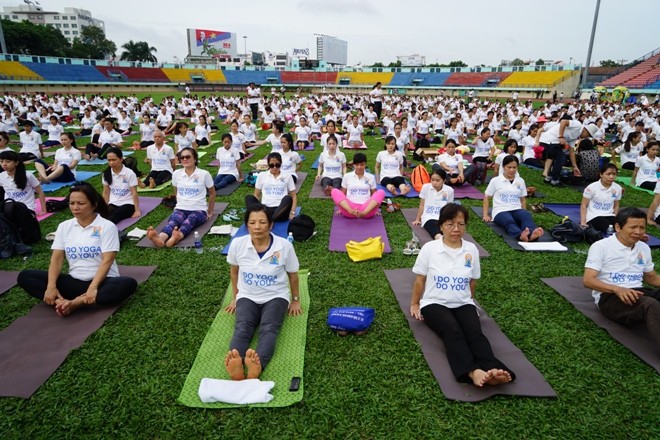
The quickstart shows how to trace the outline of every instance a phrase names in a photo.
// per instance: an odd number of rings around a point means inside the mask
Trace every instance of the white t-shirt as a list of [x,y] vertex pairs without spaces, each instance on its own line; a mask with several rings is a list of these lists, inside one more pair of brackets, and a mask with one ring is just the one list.
[[588,222],[597,217],[604,216],[614,216],[614,207],[615,201],[621,200],[622,196],[622,188],[615,182],[611,184],[609,188],[605,188],[602,184],[600,180],[592,183],[586,187],[583,193],[583,197],[589,200],[586,213],[586,221]]
[[111,170],[112,176],[112,183],[109,185],[103,176],[102,179],[102,184],[109,186],[110,191],[109,201],[108,203],[115,206],[133,205],[133,199],[131,189],[138,185],[137,176],[131,169],[123,165],[119,173],[115,173]]
[[656,157],[652,160],[646,155],[638,157],[635,163],[635,167],[638,168],[634,185],[639,186],[646,181],[655,183],[658,181],[657,174],[656,174],[660,165],[660,158]]
[[141,142],[153,142],[154,140],[154,133],[157,128],[155,124],[154,123],[144,124],[140,124],[140,126]]
[[475,149],[473,156],[473,158],[482,157],[489,157],[491,149],[494,147],[494,142],[492,138],[489,138],[484,142],[480,136],[476,141],[474,145]]
[[273,133],[271,133],[266,137],[265,141],[266,143],[270,143],[272,147],[270,152],[280,152],[282,149],[281,142],[280,140],[282,135],[277,136]]
[[172,174],[173,170],[171,162],[175,157],[173,150],[171,147],[165,144],[159,149],[155,144],[153,144],[147,147],[146,156],[151,162],[151,169],[154,171],[168,171]]
[[296,140],[297,141],[309,141],[309,138],[311,134],[311,130],[309,126],[299,126],[295,128]]
[[48,132],[48,141],[55,141],[59,142],[60,141],[60,137],[64,130],[62,126],[59,124],[55,125],[49,125],[47,130]]
[[256,134],[257,130],[256,125],[252,123],[248,125],[244,123],[239,126],[239,131],[245,136],[246,142],[252,142],[256,141]]
[[[499,153],[495,160],[495,164],[499,165],[499,169],[498,174],[499,176],[503,176],[504,172],[504,168],[502,165],[504,158],[509,155],[503,152]],[[515,152],[517,153],[513,154],[518,158],[518,163],[520,164],[521,162],[521,158],[520,153]],[[516,172],[516,176],[520,176],[517,170]]]
[[511,182],[503,176],[497,176],[492,178],[485,192],[487,196],[492,197],[493,202],[492,215],[493,220],[500,212],[505,212],[522,209],[521,198],[527,196],[527,192],[525,183],[522,178],[517,177]]
[[259,87],[252,88],[248,87],[247,90],[248,97],[247,102],[249,104],[256,104],[260,103],[261,91]]
[[356,125],[351,124],[347,126],[347,130],[349,135],[348,142],[355,141],[361,141],[361,135],[364,131],[363,127],[360,125],[354,126]]
[[347,189],[346,194],[348,199],[352,202],[358,204],[362,204],[368,201],[371,196],[371,190],[376,190],[376,181],[374,175],[369,173],[365,172],[361,179],[354,172],[350,172],[343,175],[341,187]]
[[219,167],[217,175],[234,175],[238,180],[239,174],[236,162],[240,160],[240,155],[238,151],[232,148],[227,149],[221,146],[216,153],[216,158],[219,163]]
[[[82,158],[81,152],[77,149],[72,147],[68,150],[65,148],[59,148],[55,153],[54,160],[60,165],[66,165],[71,171],[76,178],[77,176],[76,169],[77,169],[77,164]],[[71,164],[75,161],[76,163],[76,167],[71,168]]]
[[343,166],[346,162],[346,158],[344,153],[340,151],[336,151],[334,156],[331,157],[328,151],[321,152],[319,159],[319,164],[323,164],[323,170],[322,177],[325,177],[333,179],[342,177],[342,170]]
[[33,131],[28,134],[24,131],[19,134],[21,146],[20,153],[32,153],[37,157],[41,157],[39,146],[41,143],[41,136],[37,132]]
[[177,152],[178,152],[186,148],[193,148],[193,142],[195,142],[195,135],[191,131],[187,131],[185,136],[180,135],[175,135],[174,141],[177,146]]
[[246,141],[245,136],[241,133],[240,132],[235,134],[233,133],[229,133],[232,137],[232,148],[240,152],[244,151],[243,150],[243,146]]
[[535,158],[535,153],[533,148],[535,145],[535,138],[529,135],[522,138],[521,144],[524,148],[523,153],[523,162],[528,159],[532,159]]
[[[574,120],[570,120],[563,133],[564,139],[569,145],[573,145],[580,135],[583,129],[583,125],[578,121]],[[540,137],[540,142],[547,144],[559,144],[560,124],[549,126],[549,123],[544,125],[545,130]]]
[[282,151],[279,152],[282,158],[282,165],[280,171],[283,174],[288,174],[297,177],[296,168],[298,164],[302,162],[302,161],[299,155],[296,151],[290,150],[287,152]]
[[634,145],[631,144],[629,153],[624,150],[624,145],[620,145],[619,147],[615,148],[615,152],[620,155],[621,165],[623,165],[630,162],[635,163],[640,156],[640,154],[643,150],[643,143],[639,142],[638,144]]
[[172,176],[172,185],[177,189],[177,203],[175,209],[189,211],[206,211],[208,207],[206,198],[208,189],[214,186],[213,179],[208,171],[198,168],[196,168],[190,176],[185,171],[185,169],[177,169]]
[[397,150],[392,154],[385,150],[378,152],[376,159],[376,162],[380,164],[380,176],[381,180],[384,178],[389,177],[389,178],[401,176],[400,167],[403,163],[404,159],[402,154]]
[[[649,246],[642,242],[637,242],[632,248],[625,246],[618,240],[617,235],[613,235],[592,244],[588,252],[585,268],[592,269],[598,271],[597,279],[609,284],[627,288],[637,288],[642,287],[644,273],[653,271],[654,267]],[[600,299],[601,292],[593,290],[592,295],[597,306]]]
[[457,308],[465,305],[474,304],[470,287],[470,280],[480,278],[480,262],[478,250],[474,244],[463,239],[461,249],[446,248],[442,240],[434,240],[427,243],[423,246],[412,270],[415,274],[425,276],[426,280],[423,296],[420,301],[420,307],[422,308],[430,304],[438,304],[450,308]]
[[452,156],[447,153],[443,153],[438,157],[437,162],[440,164],[444,163],[445,165],[449,167],[451,171],[447,174],[459,174],[459,165],[463,160],[462,155],[456,153]]
[[209,140],[209,136],[210,128],[208,125],[196,125],[194,130],[195,132],[195,136],[197,141],[202,141],[200,140],[207,138],[205,139]]
[[271,172],[267,171],[258,174],[255,184],[255,188],[260,190],[262,194],[261,203],[268,207],[278,207],[283,197],[295,190],[296,187],[291,175],[281,173],[276,178]]
[[[654,213],[653,219],[659,218],[657,217],[660,216],[660,204],[656,209]],[[660,194],[660,180],[659,180],[655,187],[654,192],[656,194]]]
[[[11,177],[4,171],[0,173],[0,187],[4,188],[5,194],[4,199],[12,199],[18,202],[25,204],[28,208],[36,213],[35,196],[35,189],[40,186],[40,183],[34,175],[29,173],[26,174],[27,179],[25,188],[21,190],[16,185],[13,177]],[[41,210],[45,210],[44,206]]]
[[258,304],[263,304],[273,299],[280,298],[285,299],[288,303],[290,295],[288,273],[296,273],[299,268],[299,263],[293,247],[286,239],[270,234],[272,242],[271,246],[261,258],[258,254],[252,243],[251,237],[248,235],[236,238],[232,242],[227,257],[228,264],[238,267],[237,299],[246,298]]
[[[75,217],[60,223],[56,231],[54,241],[50,249],[64,251],[69,267],[69,273],[72,277],[82,281],[89,281],[93,279],[102,261],[102,253],[119,252],[120,246],[117,227],[111,222],[98,215],[91,224],[83,228]],[[119,273],[116,261],[113,261],[107,276],[112,277],[118,277]]]
[[454,189],[448,185],[443,185],[440,191],[436,191],[430,182],[423,185],[418,197],[424,200],[424,211],[421,220],[422,226],[429,220],[438,220],[441,209],[446,205],[453,202],[454,198]]
[[[320,142],[324,152],[328,150],[327,144],[327,140],[330,135],[330,133],[324,133],[321,137]],[[340,147],[342,146],[342,138],[339,134],[335,133],[334,134],[334,135],[337,140],[337,146]]]
[[102,146],[106,144],[121,144],[122,140],[121,134],[114,130],[109,131],[103,130],[100,134],[98,143]]

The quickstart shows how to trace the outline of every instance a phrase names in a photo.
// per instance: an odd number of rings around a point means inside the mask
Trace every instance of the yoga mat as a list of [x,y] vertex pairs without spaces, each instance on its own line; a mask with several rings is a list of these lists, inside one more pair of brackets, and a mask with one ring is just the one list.
[[349,219],[340,214],[337,208],[334,209],[329,239],[329,251],[346,252],[345,245],[351,240],[360,242],[372,237],[380,236],[385,246],[384,253],[390,253],[391,249],[382,215],[378,214],[369,219]]
[[148,187],[148,186],[144,188],[140,188],[138,185],[137,191],[138,193],[151,192],[157,192],[162,190],[170,186],[171,186],[172,182],[171,180],[168,181],[163,183],[163,184],[156,186],[153,188]]
[[[508,235],[505,229],[496,224],[493,220],[489,222],[485,222],[491,229],[505,241],[505,243],[515,250],[521,251],[532,252],[525,249],[519,244],[517,239]],[[544,234],[536,241],[540,242],[556,242],[557,240],[546,230],[544,230]],[[477,214],[479,218],[483,218],[483,207],[470,207]],[[538,252],[567,252],[572,250],[567,244],[563,243],[561,244],[569,250],[565,251],[551,251],[543,250]]]
[[[214,208],[213,215],[205,222],[203,224],[192,230],[190,234],[176,244],[174,247],[180,248],[187,247],[194,247],[194,232],[197,231],[202,238],[210,229],[218,217],[228,205],[228,203],[216,202]],[[151,248],[156,248],[152,241],[145,236],[137,244],[138,247]],[[169,215],[155,228],[159,233],[167,224],[169,219]]]
[[619,183],[620,183],[637,190],[645,192],[652,195],[655,195],[654,191],[645,189],[637,186],[631,185],[631,177],[623,176],[619,176],[614,180]]
[[[411,228],[416,237],[418,238],[422,246],[433,239],[425,229],[421,226],[417,226],[412,224],[415,219],[416,219],[418,208],[407,208],[405,209],[401,209],[401,212]],[[489,257],[490,253],[486,250],[478,243],[474,239],[467,231],[464,235],[465,240],[475,244],[479,252],[479,257]]]
[[[288,220],[273,223],[273,227],[271,231],[274,235],[284,238],[288,238],[288,230],[289,220]],[[223,255],[227,255],[232,241],[236,238],[243,236],[248,235],[248,231],[244,223],[242,223],[238,230],[232,237],[227,245],[223,248],[221,252]],[[299,215],[301,211],[301,207],[297,205],[295,215]]]
[[[98,158],[90,159],[92,160],[87,160],[83,159],[79,161],[78,165],[86,166],[93,165],[107,165],[107,159],[101,159],[97,157]],[[124,151],[122,152],[124,157],[134,154],[134,152],[132,151]]]
[[318,169],[319,165],[319,157],[317,157],[313,164],[312,164],[310,168],[313,169]]
[[457,382],[452,373],[447,358],[444,343],[424,322],[416,319],[410,315],[410,305],[413,285],[416,275],[409,269],[385,270],[386,276],[412,331],[413,335],[418,342],[431,371],[440,386],[443,393],[447,399],[468,402],[475,402],[482,401],[496,395],[511,395],[533,397],[556,397],[556,393],[538,370],[510,340],[504,334],[493,319],[479,306],[480,321],[483,332],[490,341],[495,356],[512,370],[517,376],[515,381],[495,386],[486,385],[482,388],[467,384]]
[[[573,221],[579,224],[580,222],[580,204],[554,204],[544,204],[544,206],[555,214],[562,217],[567,216]],[[654,248],[656,247],[660,247],[660,239],[647,233],[649,240],[645,243],[650,247]]]
[[216,190],[216,196],[226,196],[232,194],[235,190],[239,188],[241,184],[241,182],[236,181],[218,190]]
[[575,307],[579,311],[590,319],[597,325],[608,332],[610,336],[626,347],[660,374],[660,353],[648,330],[642,325],[628,327],[609,320],[599,311],[592,296],[591,290],[584,287],[582,277],[558,277],[556,278],[540,278],[543,282],[555,290]]
[[411,188],[409,192],[405,195],[404,196],[396,195],[396,196],[391,193],[386,187],[379,184],[377,185],[377,189],[380,189],[384,191],[386,197],[390,198],[395,197],[415,198],[419,197],[419,192],[416,191],[413,187],[409,180],[406,180],[406,184]]
[[327,196],[324,191],[324,189],[320,184],[320,179],[319,181],[315,181],[308,197],[310,198],[321,199],[331,199],[331,196]]
[[[57,369],[65,360],[70,351],[77,348],[111,316],[122,304],[111,306],[93,306],[82,308],[64,318],[58,316],[52,307],[42,302],[33,307],[28,314],[17,319],[0,333],[0,396],[29,398]],[[156,266],[123,266],[119,265],[120,275],[134,277],[140,284],[147,280],[156,268]]]
[[[37,220],[40,222],[56,213],[52,212],[45,212],[45,209],[42,210],[41,203],[39,199],[35,197],[35,207],[37,212],[41,211],[46,213],[37,216]],[[64,197],[46,197],[46,201],[51,200],[63,200],[66,198]]]
[[359,150],[366,149],[368,148],[366,144],[363,141],[363,144],[361,146],[357,147],[353,146],[349,146],[347,140],[343,140],[343,147],[344,149],[355,150]]
[[[270,402],[248,405],[255,407],[285,407],[301,401],[304,393],[304,380],[301,380],[298,391],[292,393],[288,390],[292,377],[303,378],[307,323],[310,304],[310,298],[308,286],[308,271],[300,270],[299,275],[300,284],[299,291],[303,314],[296,317],[286,316],[278,338],[274,355],[260,379],[266,381],[275,381],[275,386],[271,392],[274,397]],[[231,285],[227,290],[220,310],[206,335],[178,398],[178,402],[188,407],[217,409],[224,408],[237,408],[246,406],[218,402],[214,403],[203,403],[198,396],[199,385],[202,378],[230,379],[225,369],[224,362],[234,330],[235,315],[224,312],[231,299]],[[257,330],[251,347],[256,347]]]
[[198,149],[204,150],[213,146],[221,143],[221,140],[217,139],[218,140],[213,140],[207,145],[198,145]]
[[0,296],[16,285],[17,278],[19,271],[0,271]]
[[302,186],[308,175],[308,174],[309,173],[300,171],[296,173],[298,177],[296,184],[296,193],[299,193]]
[[[65,187],[73,185],[75,181],[69,182],[52,182],[45,184],[41,184],[42,190],[45,192],[52,192],[60,189]],[[76,181],[85,181],[102,173],[95,171],[94,172],[88,171],[83,171],[77,170],[76,174],[77,176]]]
[[139,197],[139,205],[141,213],[142,214],[140,218],[128,218],[123,220],[116,224],[118,230],[122,231],[133,225],[143,218],[157,207],[161,203],[162,199],[155,197]]
[[472,185],[468,183],[464,183],[463,185],[459,186],[451,186],[454,190],[454,195],[455,199],[466,198],[474,199],[479,200],[483,200],[484,196],[485,195]]

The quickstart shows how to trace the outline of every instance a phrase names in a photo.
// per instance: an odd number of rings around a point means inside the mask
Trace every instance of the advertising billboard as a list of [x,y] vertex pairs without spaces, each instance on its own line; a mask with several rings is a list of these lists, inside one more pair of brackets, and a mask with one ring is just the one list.
[[317,36],[317,60],[325,60],[327,64],[347,65],[347,41],[332,37],[326,36]]
[[202,29],[187,29],[189,53],[189,56],[202,57],[236,57],[238,48],[236,34],[230,32]]

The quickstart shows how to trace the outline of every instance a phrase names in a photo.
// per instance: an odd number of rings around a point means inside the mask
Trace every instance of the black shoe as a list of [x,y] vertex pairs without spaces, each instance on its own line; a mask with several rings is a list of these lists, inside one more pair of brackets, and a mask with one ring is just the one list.
[[555,188],[565,188],[565,185],[562,183],[561,182],[553,183],[550,182],[551,186]]
[[543,182],[545,184],[551,184],[551,180],[549,180],[543,179],[542,183]]

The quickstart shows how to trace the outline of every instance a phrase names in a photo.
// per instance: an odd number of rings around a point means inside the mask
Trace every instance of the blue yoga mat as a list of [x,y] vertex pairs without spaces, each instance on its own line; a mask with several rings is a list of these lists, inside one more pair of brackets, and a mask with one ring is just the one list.
[[[573,222],[580,223],[580,204],[551,204],[545,203],[544,206],[551,211],[557,215],[562,216],[568,216]],[[660,247],[660,239],[649,234],[649,240],[645,243],[651,247]]]
[[[272,232],[273,234],[284,238],[288,237],[288,230],[289,220],[285,220],[287,221],[275,222],[273,225]],[[234,239],[242,236],[249,235],[245,224],[242,224],[236,233],[232,238],[228,244],[222,249],[221,254],[227,255],[231,244]],[[296,207],[295,215],[299,215],[301,211],[301,207]]]
[[[419,197],[419,193],[413,188],[411,183],[409,182],[411,181],[406,180],[406,184],[410,186],[411,190],[404,196],[403,195],[402,197],[411,198],[415,198]],[[376,189],[380,189],[384,191],[386,197],[390,198],[395,197],[401,197],[401,196],[394,196],[386,187],[379,184],[378,184]]]
[[318,169],[319,165],[319,159],[318,156],[312,165],[311,164],[311,169]]
[[[78,165],[107,165],[107,159],[101,159],[97,157],[98,158],[90,159],[92,160],[87,160],[83,159],[79,161]],[[123,157],[126,157],[131,155],[135,153],[132,151],[123,151]]]
[[[72,186],[75,181],[69,182],[51,182],[47,184],[42,184],[41,186],[44,192],[52,192],[68,186]],[[77,177],[77,181],[84,181],[89,179],[100,174],[100,172],[94,171],[95,172],[87,171],[82,171],[78,170],[76,173]]]

